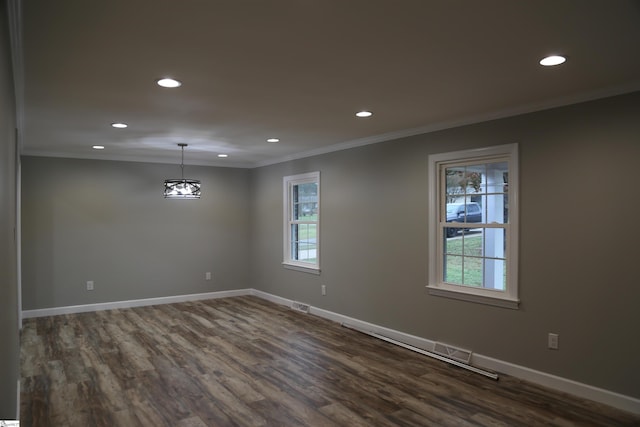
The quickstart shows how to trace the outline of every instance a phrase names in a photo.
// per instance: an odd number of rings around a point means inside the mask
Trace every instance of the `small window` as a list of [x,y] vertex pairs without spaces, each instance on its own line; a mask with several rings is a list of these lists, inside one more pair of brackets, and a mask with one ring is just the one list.
[[482,149],[439,154],[429,156],[429,278],[428,289],[430,294],[513,308],[518,308],[517,275],[517,145],[513,144]]
[[319,269],[319,243],[320,182],[320,172],[314,172],[305,174],[284,177],[284,187],[284,255],[283,264],[287,267],[318,273]]

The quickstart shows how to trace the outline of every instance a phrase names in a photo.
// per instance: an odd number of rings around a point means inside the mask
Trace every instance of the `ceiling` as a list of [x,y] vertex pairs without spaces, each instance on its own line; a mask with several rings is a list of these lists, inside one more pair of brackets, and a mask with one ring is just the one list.
[[[180,162],[178,143],[186,143],[185,164],[254,167],[325,152],[612,95],[640,90],[640,2],[636,0],[457,0],[108,0],[15,0],[21,33],[13,31],[15,61],[22,154],[174,163]],[[553,67],[541,67],[537,61],[549,54],[566,54],[567,63]],[[184,83],[177,89],[157,87],[156,80],[167,75]],[[371,110],[374,116],[363,119],[354,116],[360,110]],[[126,130],[110,127],[113,122],[128,123]],[[94,150],[92,145],[104,145],[104,150]],[[280,143],[265,142],[275,136]]]

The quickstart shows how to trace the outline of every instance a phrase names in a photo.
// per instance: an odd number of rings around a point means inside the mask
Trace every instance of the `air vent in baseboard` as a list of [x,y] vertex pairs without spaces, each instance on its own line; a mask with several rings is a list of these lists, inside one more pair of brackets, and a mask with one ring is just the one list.
[[452,359],[459,361],[466,364],[470,363],[472,353],[471,351],[458,348],[442,343],[436,341],[433,352]]
[[306,304],[294,301],[295,302],[292,302],[291,308],[298,311],[306,313],[309,313],[310,307],[308,304]]
[[[499,378],[498,374],[476,367],[467,362],[462,362],[458,359],[454,359],[448,356],[444,356],[433,351],[428,351],[390,338],[371,331],[368,331],[351,326],[342,322],[342,326],[346,327],[379,339],[410,350],[441,361],[460,367],[496,380]],[[454,347],[439,343],[440,346],[444,346],[462,353],[466,352],[468,355],[467,361],[471,359],[471,352],[466,350],[458,349]],[[459,353],[458,357],[462,357]]]

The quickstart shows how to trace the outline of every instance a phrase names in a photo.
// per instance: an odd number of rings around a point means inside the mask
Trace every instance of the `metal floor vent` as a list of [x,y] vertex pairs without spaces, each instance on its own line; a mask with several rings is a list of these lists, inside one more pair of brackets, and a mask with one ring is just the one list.
[[452,359],[459,361],[466,364],[470,363],[472,353],[471,351],[458,348],[442,343],[436,341],[433,352]]
[[295,302],[292,302],[291,308],[298,311],[306,313],[309,313],[310,307],[308,304],[297,302],[293,301]]

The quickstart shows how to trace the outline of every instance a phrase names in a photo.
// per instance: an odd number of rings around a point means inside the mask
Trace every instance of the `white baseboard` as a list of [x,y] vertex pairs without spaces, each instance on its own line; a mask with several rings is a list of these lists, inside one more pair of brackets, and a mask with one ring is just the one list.
[[183,302],[209,299],[213,299],[247,295],[251,295],[251,289],[242,289],[240,290],[232,290],[204,293],[142,299],[112,302],[80,305],[29,310],[22,311],[23,318],[30,318],[87,312],[115,309],[136,307]]
[[[436,342],[422,338],[370,323],[340,314],[319,308],[311,306],[309,313],[335,322],[355,327],[358,329],[376,333],[431,352]],[[291,306],[294,300],[290,300],[260,291],[253,289],[252,294],[266,300],[282,305]]]
[[[640,399],[624,395],[614,392],[550,374],[475,353],[473,353],[472,362],[474,366],[508,375],[583,398],[598,402],[636,414],[640,414]],[[356,328],[376,333],[413,346],[429,351],[433,350],[436,341],[430,340],[352,318],[344,315],[319,308],[311,306],[309,313],[340,323],[345,323]],[[256,296],[281,305],[289,306],[294,301],[253,289],[252,294]]]
[[618,393],[547,373],[539,371],[486,356],[474,354],[473,359],[476,365],[482,367],[509,375],[556,390],[601,403],[636,414],[640,415],[640,399]]
[[[473,353],[472,360],[474,366],[509,375],[547,387],[601,403],[636,414],[640,414],[640,399],[639,399],[564,378],[479,354]],[[265,300],[289,307],[295,301],[254,289],[235,290],[144,299],[41,309],[23,311],[23,318],[28,318],[95,311],[191,301],[249,295],[253,295]],[[373,332],[428,351],[432,351],[435,345],[434,341],[363,321],[337,313],[311,306],[309,313],[335,322],[352,326],[365,331]]]

